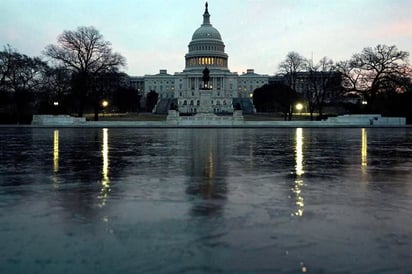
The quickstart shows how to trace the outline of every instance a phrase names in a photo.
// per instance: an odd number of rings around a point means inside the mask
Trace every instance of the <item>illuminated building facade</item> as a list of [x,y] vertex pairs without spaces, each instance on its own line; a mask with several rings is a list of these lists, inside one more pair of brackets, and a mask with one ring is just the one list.
[[[232,113],[234,109],[235,104],[239,104],[242,108],[244,112],[253,112],[253,105],[250,98],[253,90],[268,83],[268,76],[256,74],[253,69],[246,72],[239,76],[237,72],[230,72],[228,65],[228,56],[225,52],[225,45],[219,32],[210,22],[210,15],[208,9],[208,5],[206,2],[202,25],[193,33],[192,38],[188,46],[188,52],[185,56],[185,69],[181,72],[177,72],[172,75],[167,73],[167,70],[162,69],[157,75],[144,75],[144,92],[146,96],[150,91],[154,91],[159,94],[159,101],[154,111],[159,113],[167,111],[173,103],[176,105],[180,113],[196,114],[201,104],[200,95],[205,88],[211,91],[211,97],[212,111],[215,113]],[[210,80],[205,87],[202,77],[204,68],[208,68],[210,75]]]

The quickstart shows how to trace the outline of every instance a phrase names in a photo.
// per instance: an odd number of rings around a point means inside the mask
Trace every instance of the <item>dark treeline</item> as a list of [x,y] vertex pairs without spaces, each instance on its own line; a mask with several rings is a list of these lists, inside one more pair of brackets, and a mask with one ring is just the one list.
[[267,84],[261,87],[256,89],[253,94],[253,103],[255,106],[257,112],[278,112],[283,114],[285,120],[292,120],[293,106],[302,99],[300,95],[296,92],[289,86],[280,82],[271,84]]
[[76,114],[81,117],[85,111],[94,113],[94,119],[98,120],[98,114],[103,110],[102,101],[108,102],[108,109],[124,112],[129,111],[138,111],[139,100],[137,91],[129,86],[128,76],[119,70],[127,64],[125,58],[112,50],[110,42],[104,40],[103,36],[93,27],[80,27],[75,31],[65,31],[57,38],[57,44],[46,46],[42,57],[30,57],[20,53],[7,44],[0,53],[0,123],[30,123],[33,113],[46,114]]
[[[412,109],[410,105],[412,101],[412,69],[408,62],[409,52],[398,50],[396,46],[378,45],[374,48],[366,47],[361,52],[353,55],[349,60],[336,62],[324,56],[316,65],[312,60],[308,59],[293,51],[287,54],[285,60],[280,63],[279,68],[281,73],[277,80],[280,84],[272,83],[254,91],[254,104],[258,111],[285,113],[289,107],[289,119],[294,110],[293,105],[299,102],[305,104],[305,111],[309,113],[312,120],[315,113],[322,118],[326,107],[333,107],[337,113],[378,113],[389,116],[402,116],[407,117],[408,123],[412,122]],[[283,85],[290,87],[288,91]]]
[[[80,27],[73,31],[64,31],[57,39],[57,43],[46,46],[42,57],[29,57],[6,44],[0,52],[0,123],[30,123],[33,113],[46,114],[74,114],[81,117],[85,113],[93,112],[95,121],[99,116],[99,112],[103,111],[102,101],[108,102],[105,111],[133,112],[138,111],[140,98],[137,90],[130,87],[128,75],[120,71],[126,64],[125,58],[113,50],[110,43],[93,27]],[[280,74],[276,76],[277,80],[255,90],[253,99],[257,112],[278,112],[283,114],[286,119],[291,119],[296,102],[304,104],[304,112],[309,114],[311,119],[324,116],[333,106],[336,113],[379,113],[389,116],[404,116],[412,123],[411,95],[412,91],[412,69],[408,62],[409,52],[398,50],[396,46],[378,45],[374,47],[367,47],[347,60],[336,62],[325,56],[317,63],[293,51],[288,53],[285,59],[279,65]],[[148,93],[146,100],[146,109],[152,109],[157,102],[158,94]]]

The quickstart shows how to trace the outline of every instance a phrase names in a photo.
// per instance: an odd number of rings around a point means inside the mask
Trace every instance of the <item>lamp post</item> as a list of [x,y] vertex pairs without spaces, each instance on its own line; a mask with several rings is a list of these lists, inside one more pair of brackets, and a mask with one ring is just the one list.
[[365,99],[364,98],[361,102],[361,113],[366,113],[367,111],[367,109],[368,101]]
[[104,118],[105,110],[106,108],[109,104],[107,100],[103,100],[102,102],[103,112],[103,116]]
[[59,111],[58,110],[59,106],[59,102],[57,101],[53,101],[53,103],[54,109],[53,107],[54,115],[60,114],[58,113]]
[[301,112],[303,108],[303,104],[299,103],[298,102],[295,106],[295,107],[299,114],[299,116],[301,116]]

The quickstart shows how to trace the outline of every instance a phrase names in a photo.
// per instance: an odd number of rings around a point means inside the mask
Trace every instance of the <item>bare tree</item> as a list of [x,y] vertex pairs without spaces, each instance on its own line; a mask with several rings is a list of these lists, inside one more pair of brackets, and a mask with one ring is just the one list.
[[398,50],[396,46],[378,45],[374,48],[368,47],[364,48],[361,53],[355,54],[352,57],[349,61],[341,62],[338,64],[338,68],[344,77],[344,87],[349,91],[355,92],[361,95],[370,102],[368,104],[373,104],[377,94],[382,93],[394,88],[397,84],[399,79],[406,79],[408,72],[408,52]]
[[15,50],[12,49],[10,45],[5,45],[3,51],[0,52],[0,92],[6,90],[6,86],[8,81],[8,77],[10,76],[12,70],[15,51]]
[[[98,30],[91,26],[87,27],[81,26],[75,31],[64,31],[58,38],[58,45],[48,45],[43,53],[58,64],[72,71],[76,79],[78,91],[79,108],[78,112],[79,116],[83,116],[83,108],[85,99],[93,86],[92,82],[99,73],[104,73],[116,71],[121,67],[125,66],[126,62],[125,58],[119,54],[112,51],[111,43],[105,40]],[[95,119],[98,120],[98,104],[94,103],[95,111]]]
[[285,60],[280,63],[279,68],[282,73],[284,73],[284,75],[288,85],[292,88],[292,90],[296,92],[296,88],[297,76],[298,72],[300,72],[304,70],[306,62],[306,59],[298,53],[293,51],[288,53]]
[[308,62],[306,67],[308,75],[308,86],[307,90],[304,95],[304,96],[307,101],[311,119],[313,119],[313,112],[317,109],[320,117],[324,116],[323,115],[323,109],[325,104],[327,100],[332,100],[340,95],[341,89],[341,73],[338,72],[334,63],[331,59],[327,57],[323,57],[316,65],[312,61]]
[[13,98],[13,102],[8,102],[15,105],[18,122],[26,122],[21,119],[26,116],[31,116],[31,105],[34,92],[39,92],[43,81],[44,74],[47,68],[47,64],[37,57],[32,57],[19,53],[8,45],[0,53],[0,90],[9,94],[10,98]]
[[46,109],[49,109],[51,105],[54,113],[59,112],[66,110],[67,106],[66,102],[71,92],[71,71],[70,71],[63,67],[48,67],[44,76],[43,84],[44,96],[42,103],[46,104]]

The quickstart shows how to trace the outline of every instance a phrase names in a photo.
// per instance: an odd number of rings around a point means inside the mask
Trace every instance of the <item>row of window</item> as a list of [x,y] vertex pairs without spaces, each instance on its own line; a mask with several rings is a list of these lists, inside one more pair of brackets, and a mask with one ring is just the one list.
[[[200,104],[200,100],[195,100],[197,101],[192,100],[188,101],[189,100],[184,100],[182,104],[182,102],[179,102],[179,104],[184,106],[188,105],[188,102],[190,106],[194,105],[196,103],[197,106],[201,105]],[[226,99],[221,102],[220,100],[214,101],[213,99],[211,102],[212,105],[222,105],[220,104],[225,105],[227,105]]]
[[195,58],[190,58],[186,61],[186,65],[189,66],[207,65],[214,66],[227,66],[227,60],[223,58],[215,57],[193,57]]
[[173,91],[175,89],[174,86],[165,86],[165,87],[161,85],[162,86],[149,86],[149,90],[159,91],[161,92],[165,90],[168,91]]
[[[242,91],[246,91],[248,87],[245,85],[240,85],[239,87],[238,85],[238,90],[240,91],[244,90]],[[257,88],[262,87],[259,85],[250,85],[249,88],[250,91],[252,91]]]
[[[231,113],[226,109],[227,110],[218,108],[213,108],[213,112],[216,113]],[[189,108],[188,111],[190,113],[197,113],[197,108]]]
[[[156,85],[157,81],[153,81],[149,86],[149,90],[154,90],[163,91],[163,89],[168,90],[174,90],[174,86],[173,85],[169,85],[163,86],[163,81],[159,81],[160,85]],[[222,83],[222,78],[217,77],[215,81],[214,82],[211,78],[210,83],[215,82],[216,82],[216,89],[220,91]],[[255,81],[255,86],[250,85],[251,90],[265,84],[265,81]],[[190,78],[189,82],[190,82],[191,89],[194,90],[195,88],[196,78]],[[241,82],[245,85],[239,85],[238,89],[241,90],[246,90],[247,86],[247,84],[246,86],[247,81],[243,81]],[[202,83],[202,78],[198,78],[197,80],[199,87],[199,89],[203,88]],[[303,83],[297,83],[299,87],[303,88],[307,83],[301,84]],[[179,82],[179,90],[183,90],[183,84]],[[143,89],[143,85],[135,86],[134,84],[133,86],[139,89]],[[165,81],[166,84],[173,84],[173,81]],[[229,89],[233,89],[233,85],[231,83]],[[212,84],[208,87],[213,88]],[[178,80],[182,81],[182,78]]]
[[[171,80],[169,81],[165,81],[165,84],[170,84],[168,83],[172,84],[175,82]],[[153,81],[149,83],[153,84],[156,84],[158,82],[156,81]],[[162,84],[163,84],[163,80],[160,80],[159,83]]]
[[193,51],[211,50],[216,51],[224,51],[224,46],[222,45],[191,45],[189,49],[190,52]]
[[[213,94],[213,95],[218,97],[223,96],[225,95],[223,94],[222,94],[219,92],[215,93],[217,94]],[[193,92],[191,92],[191,95],[192,97],[199,96],[197,93]],[[182,91],[181,93],[180,91],[179,96],[182,97],[184,96]],[[232,93],[230,93],[230,96],[232,96]],[[185,96],[188,96],[186,93]]]
[[264,85],[263,84],[267,83],[267,81],[262,80],[258,81],[260,80],[253,80],[255,81],[251,80],[247,81],[249,80],[243,80],[238,82],[245,84],[251,83],[260,84]]

